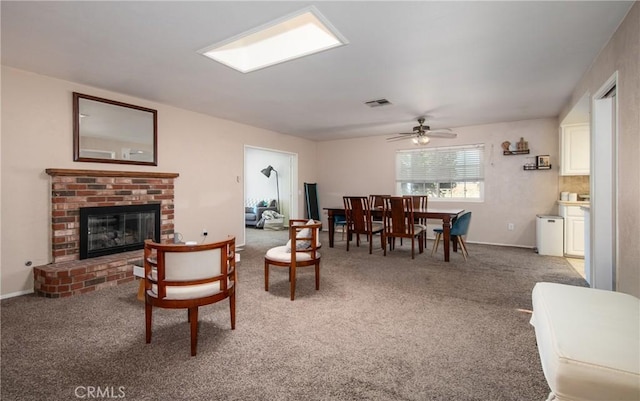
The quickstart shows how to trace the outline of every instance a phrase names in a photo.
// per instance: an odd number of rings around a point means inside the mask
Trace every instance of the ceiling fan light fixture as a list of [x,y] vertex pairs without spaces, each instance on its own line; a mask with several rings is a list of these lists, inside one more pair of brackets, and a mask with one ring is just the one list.
[[422,146],[427,144],[431,141],[430,140],[427,136],[422,135],[420,136],[414,137],[412,140],[413,143],[418,146]]

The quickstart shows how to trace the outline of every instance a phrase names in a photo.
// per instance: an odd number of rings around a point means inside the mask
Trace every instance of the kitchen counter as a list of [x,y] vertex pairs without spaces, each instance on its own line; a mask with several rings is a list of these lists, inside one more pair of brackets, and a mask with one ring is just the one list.
[[558,200],[557,203],[558,205],[569,206],[588,206],[590,205],[590,201],[564,201]]

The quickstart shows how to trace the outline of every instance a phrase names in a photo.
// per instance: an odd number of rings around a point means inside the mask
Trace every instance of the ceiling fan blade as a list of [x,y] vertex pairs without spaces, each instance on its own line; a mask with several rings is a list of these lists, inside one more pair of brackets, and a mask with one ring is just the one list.
[[398,136],[387,138],[387,141],[391,142],[401,140],[409,139],[412,137],[408,136],[402,135],[400,136]]
[[432,130],[434,131],[429,131],[425,133],[426,136],[436,138],[456,138],[457,134],[453,132],[445,130]]

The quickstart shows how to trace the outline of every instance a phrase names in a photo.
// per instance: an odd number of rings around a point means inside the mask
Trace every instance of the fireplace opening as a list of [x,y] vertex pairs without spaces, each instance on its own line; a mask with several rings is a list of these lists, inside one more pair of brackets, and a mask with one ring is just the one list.
[[80,217],[80,259],[85,259],[117,253],[132,251],[144,248],[144,240],[152,239],[156,242],[160,242],[160,203],[153,204],[97,207],[85,207],[79,209]]

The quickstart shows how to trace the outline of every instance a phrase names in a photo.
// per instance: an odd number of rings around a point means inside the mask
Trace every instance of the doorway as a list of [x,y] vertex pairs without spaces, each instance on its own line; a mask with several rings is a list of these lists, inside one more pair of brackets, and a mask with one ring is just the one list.
[[617,94],[617,72],[593,95],[593,115],[591,141],[593,145],[591,149],[592,178],[591,184],[590,249],[590,255],[589,259],[592,287],[607,290],[616,290],[616,275],[618,255],[618,238],[617,191],[618,183],[617,164],[618,142],[617,123],[618,119]]
[[[257,201],[279,200],[278,205],[279,213],[284,215],[284,225],[288,225],[289,217],[298,215],[298,204],[296,195],[298,191],[297,178],[297,154],[278,150],[248,146],[244,147],[244,198],[245,206],[251,206]],[[247,241],[247,230],[256,228],[245,226],[244,239],[244,246]],[[261,171],[268,168],[271,165],[271,173],[268,177]]]

